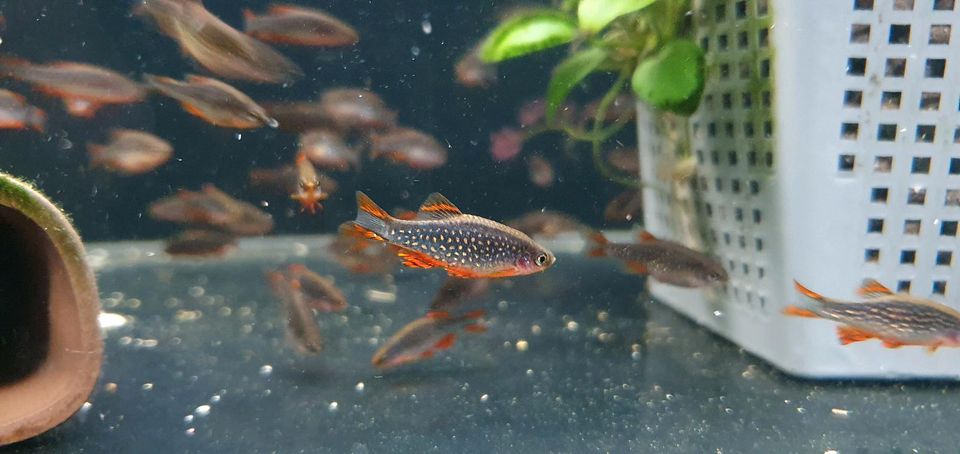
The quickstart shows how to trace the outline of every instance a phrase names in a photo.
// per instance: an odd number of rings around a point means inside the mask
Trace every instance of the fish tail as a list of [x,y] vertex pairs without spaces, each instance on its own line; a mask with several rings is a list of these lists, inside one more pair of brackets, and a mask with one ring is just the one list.
[[600,231],[590,230],[585,233],[588,243],[587,255],[593,257],[601,257],[606,255],[605,247],[608,243],[607,239]]
[[391,216],[374,202],[363,192],[357,191],[358,214],[354,221],[346,223],[341,227],[341,231],[352,228],[357,233],[366,238],[382,241],[386,241],[385,236],[389,225],[392,220]]
[[[817,312],[817,311],[808,307],[803,307],[807,305],[794,306],[796,305],[790,305],[784,308],[783,313],[786,315],[810,318],[822,318]],[[822,304],[826,301],[825,297],[813,291],[794,280],[794,287],[797,292],[808,299],[815,301]]]

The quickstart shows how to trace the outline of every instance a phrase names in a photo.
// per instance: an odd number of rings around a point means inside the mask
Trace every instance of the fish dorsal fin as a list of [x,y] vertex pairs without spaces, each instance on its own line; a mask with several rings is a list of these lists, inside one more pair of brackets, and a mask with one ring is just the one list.
[[651,242],[657,240],[657,238],[652,234],[649,231],[643,230],[636,235],[641,243],[646,242]]
[[456,206],[440,193],[431,193],[420,207],[417,214],[417,219],[441,219],[455,216],[463,214]]
[[894,294],[891,290],[884,286],[874,279],[865,279],[857,292],[861,297],[879,297]]

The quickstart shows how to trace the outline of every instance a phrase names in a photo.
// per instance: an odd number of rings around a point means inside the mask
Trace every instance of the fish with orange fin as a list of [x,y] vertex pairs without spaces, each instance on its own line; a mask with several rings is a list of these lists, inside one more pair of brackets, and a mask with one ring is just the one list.
[[827,298],[794,281],[795,290],[805,298],[800,306],[788,306],[783,310],[786,315],[823,319],[838,322],[837,334],[842,345],[878,338],[886,348],[898,348],[902,346],[924,346],[932,353],[940,347],[960,347],[960,312],[950,307],[904,293],[895,293],[874,280],[869,279],[864,281],[858,293],[865,300],[858,302],[848,302]]
[[110,104],[126,104],[142,101],[146,96],[146,91],[142,86],[119,73],[99,66],[75,62],[57,62],[45,64],[34,64],[25,60],[7,57],[0,59],[0,75],[14,78],[29,83],[42,93],[61,98],[69,114],[83,118],[92,118],[102,106]]
[[200,191],[179,190],[176,194],[158,200],[150,204],[147,211],[153,219],[218,230],[240,236],[254,236],[268,233],[274,226],[272,217],[251,204],[233,198],[211,184],[205,184]]
[[279,123],[267,114],[265,110],[245,94],[233,87],[219,80],[197,75],[187,75],[185,81],[180,81],[167,77],[144,74],[144,81],[160,93],[178,101],[187,112],[217,126],[242,129],[257,128],[264,126],[277,127]]
[[407,221],[392,217],[362,192],[357,192],[358,212],[356,220],[341,225],[341,232],[391,244],[408,267],[423,268],[443,268],[449,275],[464,278],[494,278],[524,275],[542,272],[554,263],[555,257],[551,252],[520,231],[482,217],[464,214],[446,198],[438,193],[431,194],[418,210],[416,219]]
[[323,169],[342,171],[347,171],[352,168],[360,169],[360,153],[346,144],[340,134],[330,129],[314,129],[300,135],[298,143],[300,153],[305,154],[313,164]]
[[305,211],[311,214],[316,214],[318,208],[322,208],[320,202],[327,199],[328,195],[322,192],[318,175],[312,164],[305,154],[299,153],[296,159],[296,165],[298,172],[298,187],[297,192],[291,195],[291,199],[298,201],[301,206],[301,211]]
[[22,129],[29,128],[39,132],[43,132],[45,128],[46,118],[45,112],[41,109],[27,103],[26,99],[21,95],[5,89],[0,89],[0,129]]
[[319,312],[340,312],[347,308],[348,303],[342,291],[336,287],[332,279],[320,275],[301,264],[292,264],[287,267],[286,275],[291,281],[295,280],[299,282],[300,289],[309,307]]
[[279,271],[271,271],[266,273],[266,278],[274,294],[281,302],[281,312],[286,320],[285,334],[288,342],[301,354],[316,354],[323,351],[325,343],[313,311],[308,305],[299,281],[291,279]]
[[99,167],[125,175],[139,175],[150,171],[167,162],[173,156],[173,149],[169,142],[154,135],[146,132],[126,129],[113,129],[110,134],[110,141],[106,144],[87,143],[87,147],[90,158],[91,167]]
[[284,44],[305,46],[328,47],[342,47],[354,45],[359,41],[359,36],[354,28],[340,20],[320,10],[293,5],[271,5],[265,15],[258,16],[249,9],[245,9],[243,13],[245,22],[244,28],[246,33],[262,41]]
[[320,114],[334,122],[335,126],[340,130],[365,131],[389,129],[396,126],[396,113],[389,109],[379,95],[368,90],[356,88],[333,88],[325,91],[321,96],[318,108]]
[[237,246],[236,237],[227,233],[210,230],[191,229],[184,231],[166,241],[164,252],[172,256],[209,257],[215,257],[224,255]]
[[302,76],[302,71],[297,65],[269,46],[237,30],[224,22],[207,10],[200,0],[140,0],[133,10],[133,14],[150,20],[159,28],[160,32],[176,41],[183,52],[209,71],[221,77],[263,83],[289,83]]
[[720,263],[703,253],[689,248],[681,244],[670,241],[658,239],[648,232],[644,231],[639,234],[639,243],[633,244],[609,242],[601,232],[587,232],[589,247],[586,254],[593,257],[609,256],[622,260],[630,271],[639,274],[647,274],[658,281],[671,285],[690,288],[704,287],[723,283],[728,280],[728,274]]
[[381,134],[375,134],[371,136],[370,158],[375,159],[381,156],[395,163],[403,164],[413,169],[430,170],[443,166],[447,161],[447,149],[431,136],[420,131],[409,128],[396,128]]
[[356,274],[374,274],[387,275],[400,265],[400,260],[388,244],[356,236],[353,231],[348,234],[340,234],[328,245],[328,250],[333,259],[342,267]]
[[486,88],[497,81],[498,73],[496,66],[485,62],[480,58],[480,49],[483,43],[482,41],[472,47],[455,63],[454,70],[456,81],[459,85],[469,88]]
[[[265,193],[282,193],[287,195],[299,191],[299,172],[295,165],[287,165],[277,168],[254,168],[249,171],[248,176],[248,187],[258,192]],[[319,183],[319,188],[321,192],[328,195],[337,191],[339,187],[339,183],[330,177],[321,173],[317,176]]]
[[448,312],[438,311],[430,312],[424,317],[412,321],[391,336],[375,353],[372,358],[372,364],[378,368],[391,368],[429,359],[450,348],[454,345],[457,335],[456,331],[462,329],[467,332],[478,333],[486,331],[486,326],[477,322],[485,315],[484,311],[479,310],[470,312],[460,316],[451,316]]

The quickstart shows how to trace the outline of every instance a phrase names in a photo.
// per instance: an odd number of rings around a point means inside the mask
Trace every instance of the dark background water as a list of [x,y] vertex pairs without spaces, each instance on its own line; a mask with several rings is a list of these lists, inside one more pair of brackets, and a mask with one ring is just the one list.
[[[562,48],[500,66],[499,83],[487,90],[467,89],[454,84],[454,62],[495,24],[498,15],[512,3],[408,0],[370,2],[348,1],[298,2],[324,9],[358,28],[362,41],[352,49],[329,51],[296,47],[277,47],[304,69],[307,77],[288,87],[228,81],[260,101],[313,99],[326,88],[357,85],[375,90],[399,113],[399,123],[431,133],[450,147],[450,164],[438,170],[418,172],[380,162],[366,163],[361,173],[333,174],[342,186],[316,217],[297,214],[292,203],[281,196],[269,198],[246,189],[247,172],[253,167],[276,167],[291,162],[296,150],[296,135],[266,128],[242,131],[214,127],[182,111],[176,102],[154,95],[140,104],[105,107],[92,121],[66,116],[59,100],[41,95],[14,81],[1,81],[2,86],[27,95],[30,101],[48,111],[47,133],[0,131],[0,169],[31,180],[72,214],[82,234],[93,240],[155,238],[176,231],[176,226],[153,221],[144,214],[147,204],[180,188],[194,189],[209,181],[233,195],[256,203],[266,200],[277,221],[277,232],[328,232],[355,214],[354,189],[365,190],[382,206],[415,208],[429,192],[441,191],[466,211],[500,220],[545,207],[562,210],[598,225],[604,204],[621,189],[600,179],[584,149],[572,156],[564,154],[558,137],[547,137],[528,143],[527,151],[541,151],[556,162],[560,182],[543,191],[530,183],[523,160],[494,164],[488,153],[490,133],[515,122],[518,105],[543,93],[552,66],[565,53]],[[175,43],[129,13],[132,2],[82,0],[65,2],[20,0],[0,2],[7,24],[0,52],[40,62],[73,60],[106,66],[136,78],[145,72],[176,77],[203,70],[181,54]],[[113,126],[149,130],[173,143],[175,158],[154,172],[136,177],[124,177],[88,168],[85,147],[87,141],[102,141]],[[205,6],[228,23],[240,28],[243,7],[262,12],[268,2],[257,1],[208,0]],[[622,134],[623,141],[631,141],[631,128]],[[424,22],[430,22],[430,33],[425,33]]]

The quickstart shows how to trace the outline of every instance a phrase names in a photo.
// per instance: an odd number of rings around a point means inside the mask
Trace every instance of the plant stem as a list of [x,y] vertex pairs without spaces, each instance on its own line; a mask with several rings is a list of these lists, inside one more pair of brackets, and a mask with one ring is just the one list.
[[[599,172],[606,178],[617,183],[630,187],[639,188],[643,186],[639,179],[624,175],[609,167],[603,158],[601,144],[606,138],[602,134],[593,136],[591,142],[593,160]],[[610,104],[614,101],[621,91],[630,73],[629,66],[625,66],[620,72],[616,80],[601,100],[594,116],[594,122],[591,134],[595,133],[602,130],[603,121]]]

